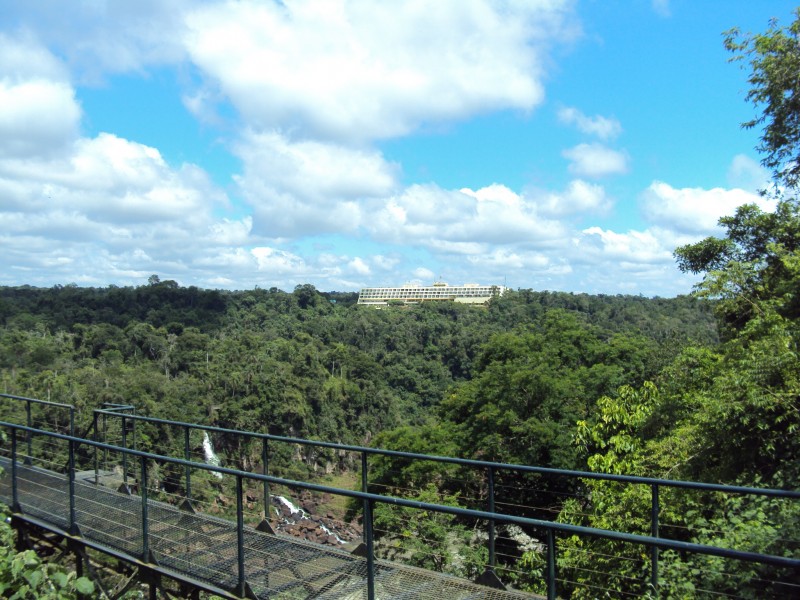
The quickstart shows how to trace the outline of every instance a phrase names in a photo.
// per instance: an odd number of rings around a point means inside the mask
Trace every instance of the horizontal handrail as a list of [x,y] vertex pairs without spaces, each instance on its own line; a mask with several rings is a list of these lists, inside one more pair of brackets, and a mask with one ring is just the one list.
[[[764,488],[664,479],[616,474],[612,474],[495,462],[415,453],[313,440],[280,436],[264,433],[244,431],[137,415],[124,415],[128,419],[220,433],[239,435],[272,441],[342,450],[358,453],[422,460],[488,469],[555,475],[649,485],[694,489],[740,494],[745,494],[800,499],[800,490],[791,490],[771,488]],[[113,411],[96,410],[97,413],[117,417],[122,415]]]
[[151,460],[165,462],[218,473],[235,477],[261,481],[324,493],[334,494],[370,502],[378,502],[391,505],[430,511],[483,520],[491,520],[539,528],[554,532],[589,536],[684,552],[688,552],[791,568],[800,568],[800,559],[742,551],[726,548],[662,538],[548,521],[505,514],[430,503],[389,496],[298,481],[186,460],[117,446],[0,421],[0,427],[10,429],[13,436],[15,431],[32,432],[80,445],[81,444]]
[[110,403],[103,403],[101,411],[109,413],[115,413],[115,414],[119,411],[131,410],[135,411],[136,407],[133,405],[122,404]]
[[57,407],[61,408],[74,409],[73,405],[62,403],[48,401],[20,396],[10,394],[0,393],[0,397],[5,398],[39,404]]

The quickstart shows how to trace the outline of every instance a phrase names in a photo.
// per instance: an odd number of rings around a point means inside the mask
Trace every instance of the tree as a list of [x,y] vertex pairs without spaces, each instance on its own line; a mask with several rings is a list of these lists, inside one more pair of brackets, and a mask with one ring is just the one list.
[[771,21],[766,33],[742,35],[737,27],[725,33],[725,47],[735,54],[733,61],[747,61],[751,71],[748,81],[752,87],[745,98],[763,111],[759,116],[742,124],[745,129],[763,125],[764,129],[759,150],[765,154],[762,164],[773,171],[776,183],[795,189],[800,181],[800,76],[800,9],[796,9],[794,22],[787,27],[779,27],[776,20]]
[[773,213],[764,212],[754,205],[740,206],[734,216],[720,218],[720,223],[726,230],[726,238],[709,237],[700,242],[678,248],[675,253],[679,267],[683,272],[707,273],[700,287],[701,294],[721,299],[722,319],[736,331],[741,330],[750,319],[770,308],[782,317],[792,319],[800,316],[800,299],[797,292],[800,281],[800,203],[794,194],[800,182],[800,44],[800,9],[796,9],[794,23],[782,29],[774,19],[765,33],[742,35],[738,29],[727,31],[725,39],[725,47],[735,54],[733,61],[747,61],[751,71],[748,80],[752,87],[745,98],[762,110],[757,117],[742,124],[746,128],[764,125],[758,150],[764,154],[762,164],[772,170],[777,207]]
[[21,600],[35,599],[52,600],[70,600],[89,597],[95,593],[95,586],[87,577],[78,577],[75,572],[69,572],[60,565],[43,562],[32,549],[17,553],[14,549],[14,533],[7,521],[7,509],[3,508],[0,512],[0,597]]
[[800,299],[797,294],[800,284],[800,265],[798,255],[800,248],[800,205],[796,199],[781,199],[773,213],[764,212],[754,205],[744,205],[738,208],[733,216],[721,218],[719,222],[726,230],[727,235],[723,238],[710,237],[700,242],[679,247],[675,252],[679,268],[684,272],[705,273],[705,278],[698,288],[700,295],[720,300],[718,311],[730,334],[743,328],[752,317],[764,313],[768,306],[786,318],[797,318],[800,314]]

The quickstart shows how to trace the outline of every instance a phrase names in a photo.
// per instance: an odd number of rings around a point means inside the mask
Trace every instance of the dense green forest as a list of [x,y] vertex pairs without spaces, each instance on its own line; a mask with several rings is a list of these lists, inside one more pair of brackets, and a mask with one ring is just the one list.
[[[186,288],[154,276],[141,286],[126,288],[0,288],[0,390],[74,404],[84,419],[103,402],[131,403],[143,414],[279,434],[505,462],[797,490],[800,473],[800,211],[797,195],[800,152],[799,17],[790,27],[750,37],[731,31],[726,44],[751,70],[751,94],[761,116],[745,126],[763,126],[764,163],[774,173],[774,213],[747,204],[720,221],[725,233],[675,250],[680,269],[704,276],[694,295],[671,299],[575,294],[526,290],[511,291],[482,308],[443,302],[378,310],[357,306],[354,293],[323,293],[305,284],[288,293],[277,289],[230,292]],[[798,558],[800,511],[796,504],[769,498],[663,491],[661,516],[672,538]],[[503,501],[533,516],[551,515],[564,522],[649,534],[650,489],[596,480],[566,481],[519,477],[502,481]],[[598,539],[567,537],[559,540],[558,567],[563,596],[592,597],[609,590],[647,596],[648,558],[641,550]],[[796,575],[753,564],[725,565],[721,558],[661,553],[663,597],[793,597],[774,580],[796,580]],[[484,560],[462,522],[378,511],[379,526],[410,531],[401,548],[420,565],[465,574]],[[377,461],[369,479],[374,488],[428,500],[465,505],[485,496],[485,480],[450,467]],[[500,574],[522,589],[543,592],[544,557],[540,547],[516,548],[519,565]],[[310,477],[319,465],[287,455],[277,457],[276,472]],[[221,439],[217,450],[230,465],[248,459]],[[144,437],[142,449],[154,448],[160,440]],[[420,548],[440,544],[434,559]]]
[[[435,418],[443,400],[462,385],[487,386],[485,369],[502,354],[530,354],[562,392],[574,397],[570,412],[547,417],[562,425],[585,417],[594,399],[629,381],[640,383],[656,374],[687,343],[714,344],[717,336],[709,304],[695,298],[655,299],[524,291],[510,292],[484,309],[449,303],[379,310],[357,306],[355,294],[320,293],[308,284],[287,293],[276,289],[227,292],[182,288],[174,282],[154,279],[137,288],[0,288],[0,364],[3,390],[93,408],[104,402],[133,403],[141,413],[236,428],[249,427],[276,434],[367,444],[374,435],[404,425],[421,425]],[[560,403],[560,396],[543,389],[539,391],[540,401]],[[520,454],[515,459],[541,461],[541,456]]]

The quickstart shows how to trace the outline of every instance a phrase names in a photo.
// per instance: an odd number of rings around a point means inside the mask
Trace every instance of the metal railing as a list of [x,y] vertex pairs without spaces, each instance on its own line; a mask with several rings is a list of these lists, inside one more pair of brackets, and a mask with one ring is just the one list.
[[[31,464],[34,456],[34,440],[36,436],[35,431],[49,429],[58,433],[66,433],[70,435],[75,435],[75,409],[73,405],[2,393],[0,397],[0,413],[5,419],[17,418],[31,430],[26,433],[26,455],[25,460],[26,464]],[[40,448],[38,453],[44,453]]]
[[[246,587],[245,570],[243,504],[243,481],[248,480],[289,486],[324,493],[336,494],[362,501],[365,508],[363,518],[367,556],[367,597],[371,600],[375,599],[375,551],[373,534],[373,511],[376,504],[380,503],[477,519],[545,529],[547,533],[547,566],[546,573],[548,598],[556,598],[556,556],[555,533],[603,538],[640,545],[650,548],[675,550],[681,552],[695,553],[794,569],[800,568],[800,559],[769,555],[648,536],[625,533],[497,513],[429,503],[359,491],[341,489],[323,485],[286,479],[201,463],[114,446],[87,439],[34,429],[14,423],[0,422],[0,428],[8,432],[11,442],[10,456],[11,476],[11,507],[16,513],[21,511],[18,487],[18,452],[17,445],[20,432],[46,436],[67,443],[70,458],[67,476],[69,501],[68,528],[71,533],[77,532],[75,505],[75,451],[81,445],[93,448],[95,453],[105,450],[124,453],[139,460],[141,481],[140,485],[141,503],[142,543],[140,560],[150,562],[149,539],[148,461],[167,463],[223,474],[235,478],[236,484],[237,578],[236,593],[244,597]],[[779,490],[767,490],[768,495],[784,494]],[[656,588],[659,576],[655,571]]]
[[[496,566],[496,523],[531,526],[544,529],[547,535],[547,589],[549,598],[555,597],[555,533],[573,533],[645,545],[649,550],[650,563],[649,584],[656,593],[659,586],[659,548],[668,548],[760,562],[756,557],[769,555],[730,551],[718,548],[720,554],[710,551],[713,547],[660,537],[660,490],[664,487],[798,500],[800,491],[727,485],[559,469],[438,456],[279,436],[264,433],[250,432],[136,415],[127,419],[181,428],[184,433],[184,458],[171,457],[171,461],[184,467],[186,496],[191,499],[191,471],[198,468],[220,472],[247,473],[239,470],[226,470],[190,460],[189,434],[194,429],[261,440],[263,470],[260,476],[249,472],[248,476],[262,483],[265,518],[269,513],[270,483],[277,483],[308,490],[332,493],[363,500],[364,542],[370,550],[368,557],[373,560],[374,537],[371,524],[375,502],[428,510],[487,521],[488,570],[493,572]],[[599,480],[646,486],[650,489],[650,536],[616,532],[500,513],[496,511],[495,477],[503,471],[518,473],[530,473],[572,478]],[[485,511],[433,504],[369,493],[369,456],[381,456],[458,465],[473,468],[485,473],[488,484],[488,494]],[[340,450],[360,454],[361,490],[357,493],[330,487],[273,477],[269,473],[269,442],[275,442]],[[800,565],[800,560],[780,558],[780,565]],[[110,411],[99,410],[96,414],[120,416]],[[761,562],[773,565],[772,559],[780,557],[770,557]]]

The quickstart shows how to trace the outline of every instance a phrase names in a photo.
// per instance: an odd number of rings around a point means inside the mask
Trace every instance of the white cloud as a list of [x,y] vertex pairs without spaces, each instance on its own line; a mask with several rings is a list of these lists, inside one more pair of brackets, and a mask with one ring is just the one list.
[[753,159],[743,154],[738,154],[733,158],[727,173],[727,182],[730,187],[740,188],[750,192],[756,192],[769,187],[771,179],[770,172]]
[[424,267],[419,267],[413,270],[413,275],[416,279],[411,282],[414,283],[420,283],[425,285],[429,285],[435,280],[435,275],[433,271]]
[[583,230],[578,243],[586,259],[593,258],[588,254],[601,255],[606,259],[610,259],[626,263],[669,263],[673,262],[672,253],[672,248],[665,247],[655,233],[651,230],[639,231],[632,230],[626,233],[619,233],[594,226]]
[[549,45],[577,36],[577,28],[571,23],[571,3],[558,0],[496,4],[482,0],[441,1],[433,4],[414,0],[388,3],[357,0],[313,0],[308,2],[274,3],[244,2],[206,5],[187,15],[190,32],[183,40],[194,63],[207,75],[210,87],[221,89],[252,126],[269,129],[277,126],[308,136],[344,140],[366,140],[403,135],[430,121],[457,119],[483,111],[507,108],[531,109],[543,100],[541,77]]
[[36,38],[59,51],[83,79],[96,80],[107,73],[142,71],[147,65],[175,63],[185,57],[181,41],[184,26],[185,12],[194,4],[188,0],[139,0],[135,2],[74,2],[67,5],[59,0],[41,0],[34,2],[10,2],[3,5],[4,18],[10,23],[19,22],[34,26]]
[[572,180],[563,192],[544,192],[537,190],[532,191],[527,194],[537,205],[542,215],[550,217],[561,217],[578,213],[587,213],[606,212],[610,207],[612,203],[601,185],[587,182],[582,180]]
[[54,155],[77,136],[81,111],[63,66],[52,54],[26,37],[13,37],[0,33],[0,157],[15,157],[23,159],[35,155]]
[[273,237],[307,235],[324,232],[340,232],[355,231],[362,222],[362,208],[358,203],[371,198],[384,197],[392,193],[396,185],[395,178],[396,167],[386,162],[379,152],[355,149],[314,141],[293,142],[278,133],[251,133],[244,136],[235,149],[245,165],[243,174],[235,177],[244,197],[254,210],[254,231]]
[[401,261],[399,257],[393,256],[373,255],[370,260],[373,265],[377,268],[381,270],[387,271],[395,269]]
[[94,221],[130,228],[138,224],[165,221],[186,223],[197,222],[215,203],[224,201],[224,195],[213,186],[205,173],[195,166],[186,164],[176,170],[167,165],[155,149],[108,134],[101,134],[95,138],[79,138],[63,149],[63,155],[56,158],[47,157],[15,158],[0,161],[0,189],[10,190],[11,194],[4,198],[0,206],[25,213],[46,213],[59,210],[68,210],[91,216]]
[[252,248],[251,253],[256,259],[258,270],[272,274],[298,276],[309,271],[302,257],[285,251],[267,247]]
[[473,244],[488,243],[512,244],[517,243],[541,245],[559,237],[563,232],[562,226],[555,221],[540,217],[537,213],[535,204],[527,201],[504,186],[496,184],[476,191],[465,188],[459,191],[444,190],[434,185],[413,185],[390,199],[365,222],[365,226],[375,239],[396,243],[400,242],[454,248],[469,252],[477,248]]
[[210,239],[219,244],[228,246],[245,245],[249,242],[250,234],[252,230],[252,216],[247,216],[240,220],[232,221],[227,219],[214,223],[209,227]]
[[70,86],[64,83],[41,80],[30,81],[13,85],[0,79],[0,156],[21,158],[33,155],[50,154],[58,151],[77,134],[80,110]]
[[571,161],[569,171],[578,176],[593,178],[597,178],[615,174],[622,174],[628,172],[628,159],[625,153],[611,149],[601,144],[591,144],[583,143],[562,152],[563,156]]
[[620,123],[617,119],[596,115],[592,117],[587,116],[575,107],[563,107],[558,112],[558,119],[563,123],[576,126],[583,133],[595,136],[603,140],[609,140],[615,138],[623,131]]
[[292,141],[278,133],[250,133],[244,135],[236,150],[245,163],[245,177],[256,177],[277,189],[314,202],[323,201],[328,198],[360,198],[386,196],[394,190],[397,166],[387,163],[378,151],[354,149],[339,145],[315,141]]
[[353,272],[359,275],[368,275],[372,272],[369,266],[361,257],[356,257],[348,263],[348,268]]
[[16,84],[33,80],[48,80],[56,82],[67,82],[69,78],[67,70],[62,62],[30,35],[23,34],[11,35],[0,31],[0,77],[9,84]]
[[716,223],[720,217],[733,214],[736,208],[742,204],[755,203],[765,210],[772,210],[775,202],[755,194],[741,189],[730,189],[716,188],[708,190],[700,188],[675,188],[666,183],[657,181],[652,183],[642,195],[642,206],[645,217],[652,223],[682,233],[710,235],[720,233]]
[[564,261],[555,257],[550,257],[540,252],[533,252],[509,248],[496,248],[489,252],[468,257],[469,262],[474,266],[486,271],[497,273],[505,273],[509,271],[519,271],[524,270],[542,273],[564,274],[570,271],[569,265]]
[[[220,264],[228,263],[252,270],[259,264],[253,255],[243,261],[240,247],[254,244],[250,215],[236,220],[216,217],[215,212],[228,206],[228,199],[201,168],[191,164],[169,165],[157,149],[104,132],[92,138],[79,136],[80,112],[73,89],[56,58],[29,40],[3,39],[10,43],[0,47],[0,222],[4,261],[8,266],[0,276],[0,283],[18,283],[18,273],[25,272],[24,282],[34,284],[74,281],[87,284],[130,283],[132,278],[145,279],[150,273],[159,272],[170,278],[192,277],[191,283],[211,282],[217,275]],[[31,58],[31,71],[28,76],[18,63],[27,52]]]

